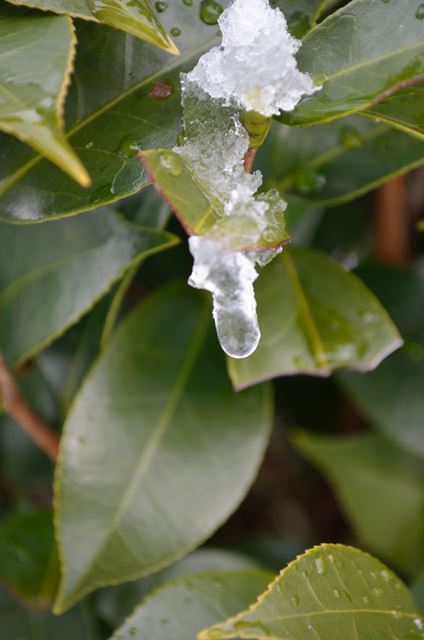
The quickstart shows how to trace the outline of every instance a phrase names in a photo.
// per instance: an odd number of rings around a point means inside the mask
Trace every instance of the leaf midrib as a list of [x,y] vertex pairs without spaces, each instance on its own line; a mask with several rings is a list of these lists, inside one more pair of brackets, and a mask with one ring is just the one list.
[[284,267],[291,285],[295,294],[296,302],[299,312],[299,316],[303,325],[303,333],[306,334],[306,338],[311,354],[315,360],[316,364],[319,369],[324,369],[328,368],[329,364],[325,355],[324,347],[308,301],[304,291],[295,265],[287,250],[281,253],[281,260],[283,261]]
[[[143,476],[148,469],[169,426],[193,369],[206,335],[209,318],[209,306],[204,298],[195,327],[192,333],[191,343],[187,349],[179,372],[176,378],[172,391],[159,419],[151,433],[150,440],[143,450],[139,461],[122,500],[110,525],[104,536],[103,540],[88,567],[72,590],[73,594],[77,593],[85,579],[90,576],[97,560],[101,555],[109,543],[110,537],[117,529],[122,516],[132,499]],[[62,599],[66,577],[66,566],[63,562],[63,581],[59,598]]]
[[[218,43],[219,39],[215,37],[203,45],[178,58],[174,59],[170,64],[163,67],[156,72],[148,76],[111,100],[107,102],[84,119],[74,125],[70,130],[65,133],[67,140],[80,130],[114,106],[144,86],[179,67],[189,60]],[[3,187],[0,186],[0,196],[4,195],[21,178],[45,157],[40,154],[38,154],[18,169],[15,173],[11,175],[3,181]]]

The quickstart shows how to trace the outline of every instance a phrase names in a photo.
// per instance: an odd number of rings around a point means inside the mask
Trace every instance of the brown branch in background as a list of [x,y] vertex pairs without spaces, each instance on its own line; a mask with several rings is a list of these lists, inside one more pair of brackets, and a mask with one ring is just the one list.
[[2,402],[5,410],[9,415],[32,439],[46,454],[55,463],[57,459],[59,444],[59,436],[47,425],[40,418],[25,401],[12,375],[8,369],[3,359],[0,354],[0,399]]
[[382,101],[391,96],[395,94],[402,89],[408,88],[424,82],[424,75],[419,75],[400,82],[381,93],[376,96],[370,103],[370,107],[374,107]]
[[253,163],[258,149],[256,148],[250,148],[246,153],[244,159],[244,170],[249,173],[252,171]]
[[409,262],[411,225],[408,210],[406,192],[406,176],[402,176],[385,183],[377,192],[377,197],[375,217],[375,257],[383,262],[400,265],[405,265]]

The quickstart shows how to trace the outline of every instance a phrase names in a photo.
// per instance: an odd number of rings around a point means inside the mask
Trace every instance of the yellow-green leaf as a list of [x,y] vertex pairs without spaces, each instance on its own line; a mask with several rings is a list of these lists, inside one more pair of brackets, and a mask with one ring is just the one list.
[[71,20],[65,17],[40,14],[5,6],[1,8],[0,19],[0,129],[15,136],[30,145],[72,177],[83,186],[89,186],[90,179],[85,169],[67,141],[63,131],[63,120],[62,116],[64,101],[72,67],[76,41]]
[[392,639],[417,640],[424,638],[424,620],[420,614],[409,590],[396,575],[376,559],[354,548],[331,544],[325,544],[314,548],[290,563],[251,607],[247,610],[198,634],[199,640],[220,640],[228,638],[271,640],[305,640],[309,638],[316,640],[384,640]]
[[171,54],[177,55],[179,50],[167,33],[156,16],[149,0],[11,0],[7,0],[16,5],[21,5],[70,16],[103,23],[120,30],[124,31],[149,43],[155,45]]

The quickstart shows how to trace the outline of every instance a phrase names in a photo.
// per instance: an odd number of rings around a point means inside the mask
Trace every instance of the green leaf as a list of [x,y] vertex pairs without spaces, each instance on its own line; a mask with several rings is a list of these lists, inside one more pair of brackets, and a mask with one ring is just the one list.
[[418,577],[414,582],[412,586],[412,592],[416,600],[420,607],[421,612],[424,614],[424,569]]
[[424,82],[412,86],[406,87],[390,95],[362,113],[365,115],[383,121],[392,126],[413,135],[422,140],[424,139]]
[[[195,170],[179,153],[162,149],[141,152],[140,156],[153,184],[170,205],[184,227],[189,234],[206,235],[213,233],[219,228],[220,237],[227,237],[232,250],[240,250],[252,248],[251,231],[252,222],[245,216],[224,216],[224,202],[220,200],[207,184],[200,179]],[[284,215],[271,217],[258,242],[258,246],[265,248],[275,247],[288,241],[289,237],[285,229]]]
[[277,187],[283,194],[288,193],[314,202],[332,205],[352,200],[364,194],[390,179],[424,163],[424,143],[390,127],[357,117],[351,117],[335,122],[306,129],[289,128],[276,126],[272,131],[265,151],[267,155],[265,161],[267,181],[266,187]]
[[278,0],[272,4],[279,8],[284,14],[288,22],[290,33],[296,37],[300,38],[313,27],[316,25],[318,19],[328,4],[330,0]]
[[155,15],[149,0],[12,0],[7,1],[19,6],[22,5],[56,13],[89,20],[94,20],[124,31],[149,43],[157,46],[174,55],[179,53],[178,49],[168,35]]
[[361,412],[385,435],[410,452],[424,457],[423,423],[424,419],[424,330],[424,279],[419,273],[386,266],[366,266],[359,271],[360,275],[387,307],[400,329],[406,343],[404,347],[391,356],[374,371],[365,375],[359,375],[352,373],[343,373],[338,378],[342,385]]
[[83,186],[88,186],[90,182],[89,176],[67,141],[63,131],[63,113],[64,101],[72,68],[76,41],[71,20],[65,17],[40,15],[4,6],[0,10],[0,129],[15,136],[33,147]]
[[313,95],[303,98],[294,111],[280,115],[280,120],[292,125],[306,125],[329,120],[370,107],[377,98],[388,90],[424,72],[424,58],[423,21],[417,17],[418,0],[398,0],[394,2],[359,0],[353,0],[331,15],[307,35],[297,56],[300,69],[311,74],[314,81],[323,87]]
[[84,385],[72,408],[65,428],[56,480],[56,523],[62,561],[62,581],[55,608],[57,612],[65,610],[85,594],[99,586],[117,583],[151,573],[171,563],[201,543],[223,522],[241,501],[254,477],[268,439],[271,419],[270,388],[260,387],[235,395],[225,375],[225,361],[216,343],[206,298],[179,286],[163,290],[135,309],[118,328]]
[[139,640],[170,640],[196,640],[197,634],[204,627],[212,624],[224,616],[230,616],[246,606],[264,590],[272,577],[268,572],[252,569],[241,570],[213,571],[177,579],[167,584],[145,600],[113,635],[110,640],[130,640],[135,637]]
[[301,640],[311,637],[329,640],[386,640],[390,638],[401,638],[405,640],[417,640],[424,637],[424,620],[416,610],[416,606],[408,589],[393,573],[377,560],[359,550],[341,545],[325,544],[308,551],[287,566],[269,587],[249,609],[199,634],[199,640],[217,640],[236,637],[241,639],[250,638],[280,640]]
[[376,367],[381,360],[402,344],[402,340],[386,312],[375,297],[358,278],[324,255],[309,249],[288,248],[263,270],[256,286],[259,322],[262,338],[257,350],[252,356],[243,360],[229,359],[229,372],[234,386],[239,389],[256,383],[261,380],[300,373],[325,376],[341,366],[365,371]]
[[121,625],[134,609],[147,595],[161,587],[171,580],[200,573],[211,572],[223,574],[229,570],[247,570],[258,569],[258,565],[246,556],[234,552],[221,549],[203,548],[189,555],[185,558],[162,570],[150,576],[134,581],[112,587],[105,588],[96,594],[96,600],[99,616],[113,628]]
[[30,605],[37,608],[47,608],[55,596],[59,576],[56,550],[53,533],[52,512],[47,509],[38,509],[31,511],[13,514],[3,521],[0,527],[0,581],[21,599]]
[[414,573],[424,561],[424,548],[422,542],[424,538],[424,470],[421,460],[405,453],[377,434],[364,434],[346,437],[324,437],[299,432],[294,441],[299,451],[324,472],[338,495],[341,505],[361,541],[403,571]]
[[87,612],[81,608],[75,609],[59,617],[46,613],[35,612],[28,608],[22,606],[10,595],[0,589],[0,624],[2,640],[98,640],[98,636],[94,634],[88,621]]
[[174,147],[181,125],[181,114],[179,73],[193,67],[201,53],[217,42],[216,27],[204,24],[195,9],[174,1],[162,15],[165,26],[185,25],[181,35],[181,56],[176,59],[127,34],[95,23],[85,22],[78,28],[78,50],[70,93],[66,104],[68,136],[89,171],[92,182],[90,189],[82,189],[40,156],[31,155],[23,145],[6,137],[0,141],[4,158],[0,166],[0,218],[13,221],[44,220],[95,208],[103,204],[118,200],[142,189],[148,182],[136,154],[138,148]]
[[95,213],[74,219],[54,222],[46,226],[35,225],[23,226],[0,224],[0,348],[9,363],[21,362],[38,352],[62,333],[92,307],[97,300],[107,292],[113,283],[121,277],[129,266],[139,261],[145,256],[159,251],[176,243],[175,237],[167,233],[144,228],[126,222],[112,210],[101,209]]

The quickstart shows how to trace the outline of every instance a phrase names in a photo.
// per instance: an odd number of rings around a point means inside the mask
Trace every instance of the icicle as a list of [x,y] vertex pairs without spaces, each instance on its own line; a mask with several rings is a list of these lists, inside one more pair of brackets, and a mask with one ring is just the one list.
[[286,204],[276,191],[255,195],[262,182],[262,174],[257,171],[252,174],[244,172],[243,160],[249,146],[249,137],[240,120],[241,110],[257,112],[265,116],[276,114],[281,110],[292,110],[303,95],[308,95],[317,90],[309,76],[298,71],[295,55],[301,44],[289,34],[284,16],[278,9],[272,9],[267,0],[236,0],[221,16],[219,22],[223,36],[222,45],[206,53],[190,73],[182,77],[185,136],[184,144],[176,149],[192,167],[197,178],[214,197],[218,219],[205,236],[191,236],[188,243],[195,263],[188,283],[194,287],[211,291],[213,298],[213,316],[221,346],[228,355],[237,358],[247,357],[255,351],[260,339],[253,284],[258,275],[254,264],[263,266],[282,250],[278,245],[265,248],[238,250],[242,246],[256,247],[264,242],[271,245],[281,229],[281,220]]

